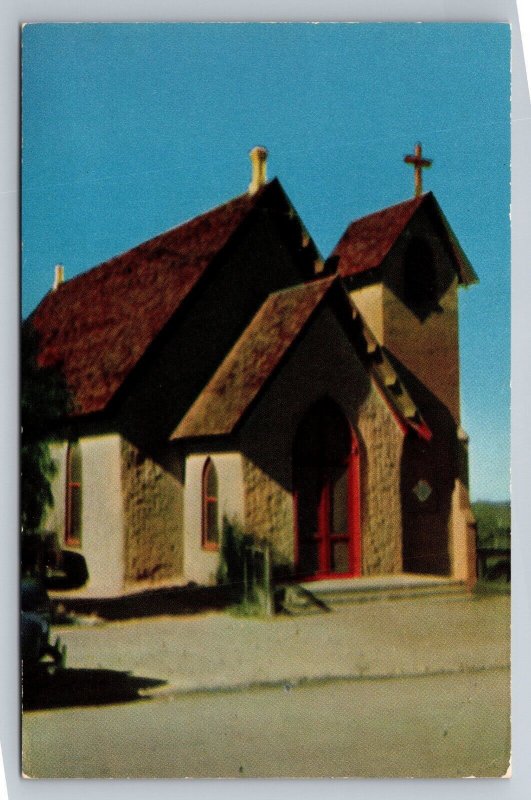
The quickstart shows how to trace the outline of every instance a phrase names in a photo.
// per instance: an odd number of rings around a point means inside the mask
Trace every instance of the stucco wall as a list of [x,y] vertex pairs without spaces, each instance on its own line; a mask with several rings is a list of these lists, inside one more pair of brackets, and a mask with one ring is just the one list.
[[[119,435],[103,435],[79,438],[82,466],[82,511],[81,544],[79,548],[67,548],[81,553],[86,560],[89,576],[88,584],[74,591],[77,596],[111,596],[122,593],[124,586],[123,542],[123,513],[121,487],[121,444]],[[64,545],[66,453],[67,445],[63,442],[53,444],[51,450],[58,469],[53,481],[54,506],[43,523],[47,530],[56,530],[60,542]]]
[[270,384],[244,425],[240,435],[241,448],[244,456],[245,498],[245,529],[257,537],[272,541],[275,564],[294,564],[294,529],[292,487],[292,447],[298,425],[310,406],[325,395],[338,402],[357,435],[361,446],[362,492],[362,550],[364,574],[381,574],[399,571],[401,567],[401,548],[400,463],[403,435],[385,402],[373,385],[333,311],[325,306],[320,312]]
[[182,465],[178,457],[169,450],[160,454],[157,461],[127,441],[122,439],[121,454],[121,475],[124,509],[125,539],[125,580],[128,585],[143,582],[152,583],[181,577],[183,568],[183,494]]
[[383,344],[384,331],[383,306],[383,284],[380,282],[365,286],[350,293],[351,298],[370,328],[372,332],[380,344]]
[[210,457],[216,469],[218,481],[218,518],[219,530],[222,531],[223,517],[243,523],[244,517],[243,477],[241,454],[236,452],[216,453],[205,452],[200,454],[190,454],[186,460],[186,484],[184,502],[184,575],[187,581],[193,581],[202,585],[215,585],[219,561],[219,551],[207,550],[202,547],[202,476],[206,460]]
[[470,507],[468,491],[461,481],[457,480],[455,485],[452,500],[450,552],[452,577],[463,580],[471,587],[476,583],[477,576],[476,569],[476,522]]

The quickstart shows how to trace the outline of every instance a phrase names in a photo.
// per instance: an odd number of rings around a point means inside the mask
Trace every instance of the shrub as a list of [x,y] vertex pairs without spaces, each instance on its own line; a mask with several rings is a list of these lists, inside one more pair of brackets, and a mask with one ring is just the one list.
[[241,603],[245,596],[245,547],[252,541],[252,537],[244,533],[237,521],[223,517],[222,538],[220,552],[220,560],[217,577],[218,583],[230,587],[231,599],[236,603]]

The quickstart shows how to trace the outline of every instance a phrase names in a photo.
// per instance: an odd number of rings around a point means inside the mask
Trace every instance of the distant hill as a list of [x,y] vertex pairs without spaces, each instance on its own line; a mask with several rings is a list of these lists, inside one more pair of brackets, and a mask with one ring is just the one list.
[[511,518],[511,510],[509,501],[500,502],[488,501],[479,501],[472,504],[472,508],[478,524],[478,535],[479,539],[482,544],[493,544],[501,539],[510,540]]

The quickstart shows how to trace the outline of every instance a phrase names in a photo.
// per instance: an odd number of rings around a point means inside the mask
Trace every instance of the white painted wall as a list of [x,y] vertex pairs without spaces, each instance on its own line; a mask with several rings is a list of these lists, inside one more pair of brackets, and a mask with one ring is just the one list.
[[[118,434],[87,437],[79,439],[82,462],[82,540],[80,548],[68,548],[80,553],[85,557],[89,574],[89,581],[85,586],[75,591],[76,596],[106,597],[121,594],[124,588],[124,563],[123,558],[124,536],[123,505],[121,485],[121,440]],[[51,445],[51,452],[58,468],[52,484],[54,505],[44,521],[45,530],[56,530],[60,544],[64,546],[66,454],[67,444],[62,442]]]
[[85,438],[80,441],[82,457],[83,480],[82,551],[86,558],[89,574],[88,590],[92,595],[109,596],[122,593],[124,581],[124,565],[123,558],[124,536],[123,505],[121,477],[121,442],[119,434],[102,436]]
[[187,456],[185,470],[184,516],[184,576],[187,581],[194,581],[202,585],[212,585],[216,583],[216,574],[219,562],[219,552],[206,550],[202,546],[202,529],[201,525],[202,505],[202,475],[206,460],[209,456],[217,469],[218,483],[218,497],[219,529],[222,530],[223,516],[237,520],[243,525],[244,515],[243,466],[241,453],[234,452],[193,455]]

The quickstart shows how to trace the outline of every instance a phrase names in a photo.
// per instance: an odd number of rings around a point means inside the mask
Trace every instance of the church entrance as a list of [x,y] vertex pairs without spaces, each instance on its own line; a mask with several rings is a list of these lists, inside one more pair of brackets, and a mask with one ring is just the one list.
[[300,424],[294,443],[294,485],[296,532],[296,569],[298,578],[344,577],[361,575],[361,535],[360,512],[359,448],[355,434],[340,409],[331,400],[321,400],[309,410]]

